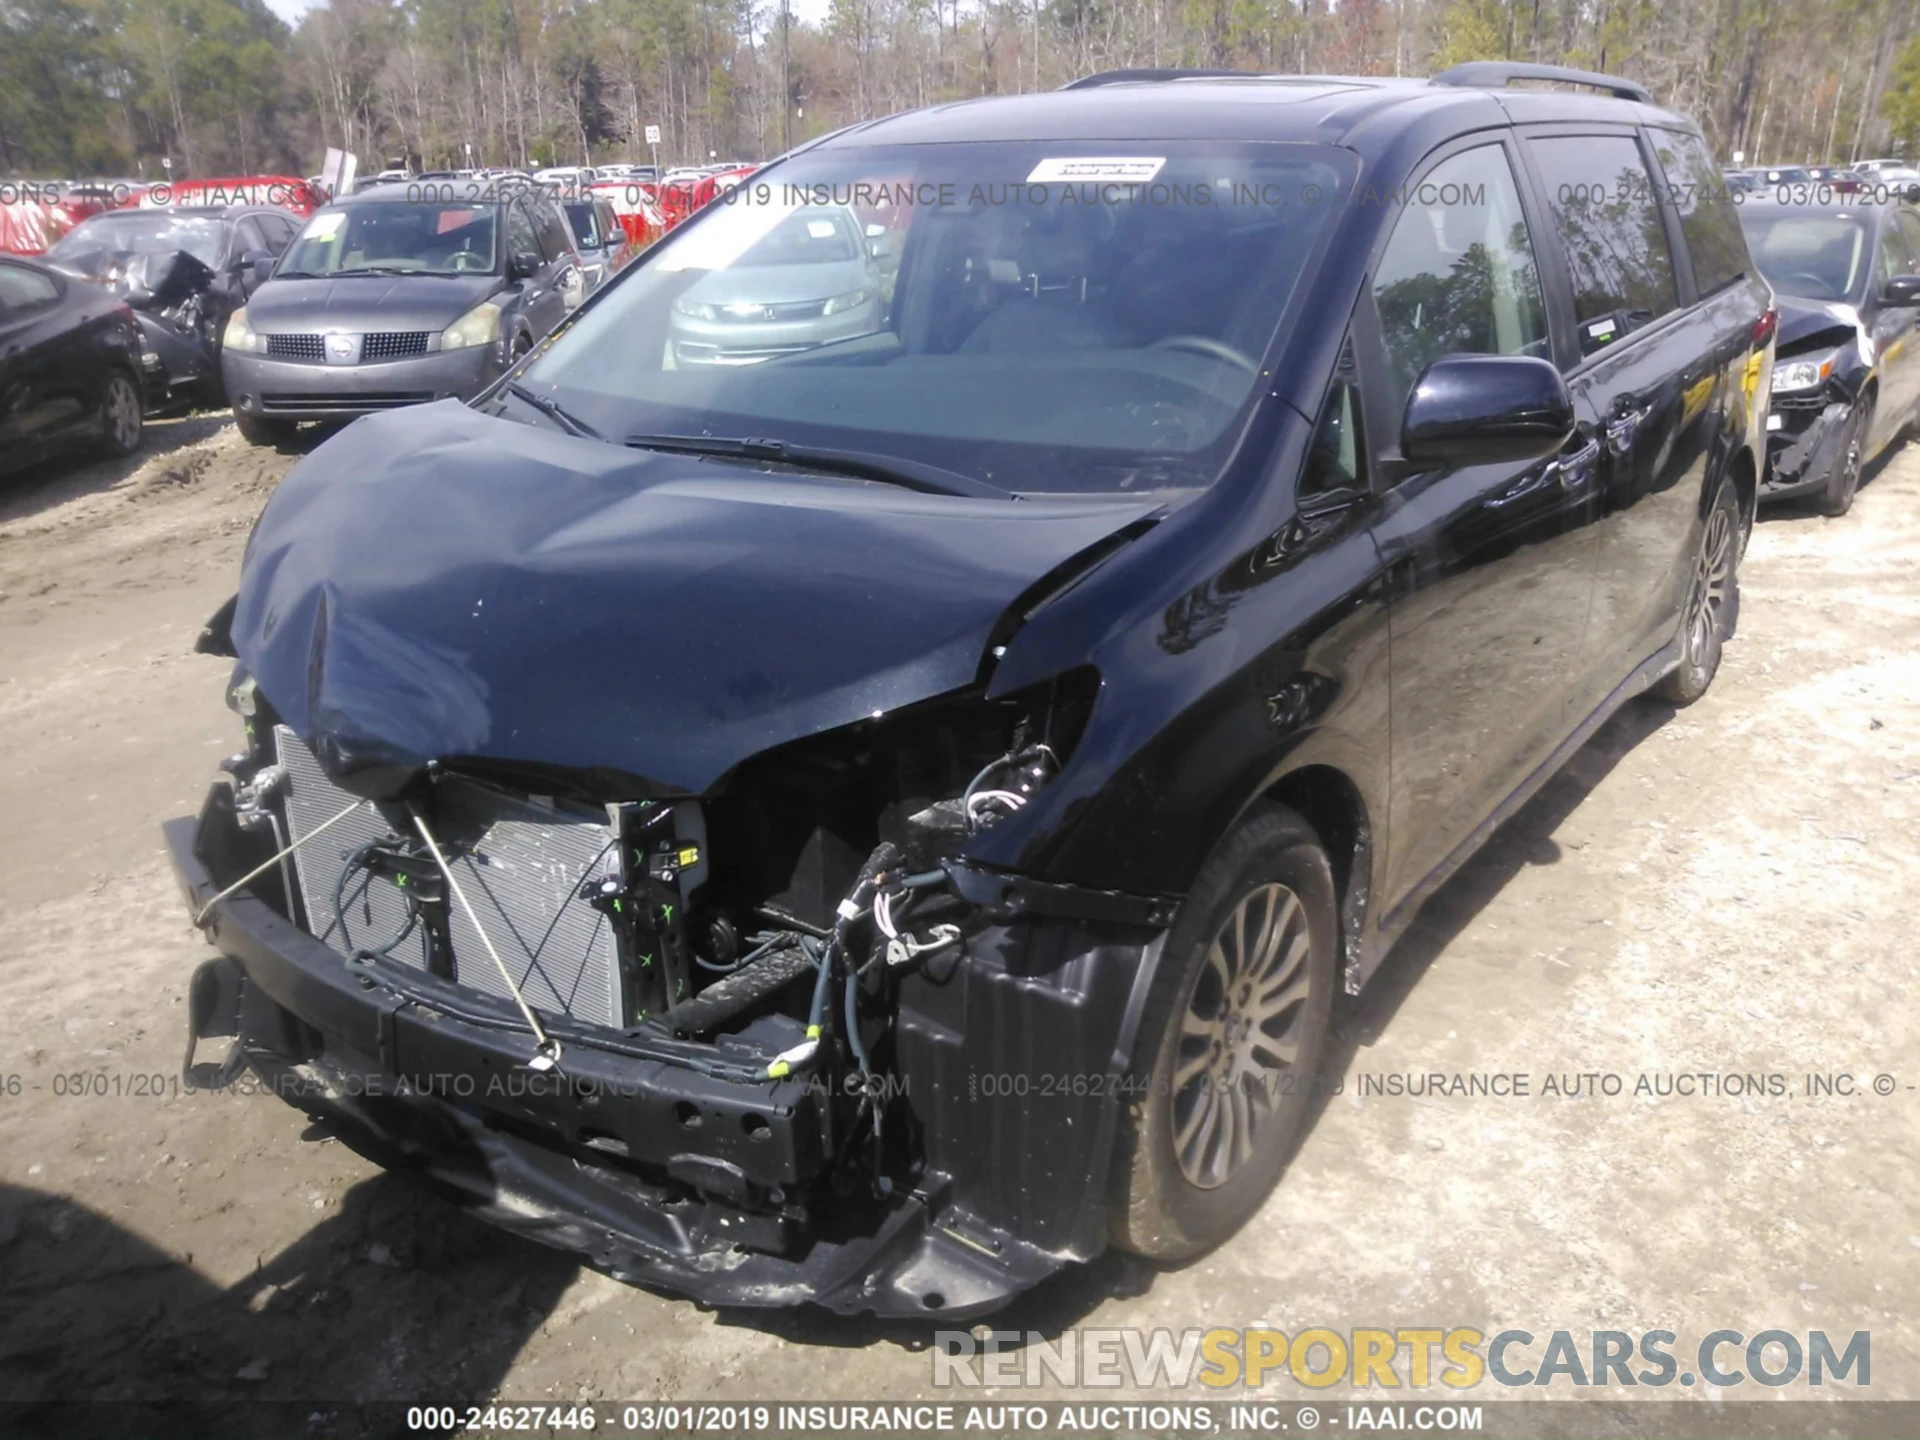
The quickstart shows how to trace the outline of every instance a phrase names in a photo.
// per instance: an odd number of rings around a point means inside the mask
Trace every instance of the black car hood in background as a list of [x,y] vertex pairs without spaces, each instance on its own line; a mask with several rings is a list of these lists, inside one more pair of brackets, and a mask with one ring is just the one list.
[[159,310],[176,306],[192,295],[210,290],[216,275],[205,263],[186,251],[131,251],[97,248],[68,251],[51,263],[70,274],[105,286],[135,310]]
[[482,415],[452,401],[360,420],[299,464],[269,502],[251,539],[232,627],[235,651],[272,706],[338,777],[363,794],[390,793],[426,760],[458,757],[610,774],[630,795],[698,793],[756,751],[963,687],[976,678],[993,625],[1021,593],[1082,550],[1159,507],[1141,499],[986,501],[614,447]]
[[502,277],[492,274],[431,275],[400,274],[319,279],[271,279],[256,290],[247,303],[248,323],[259,334],[315,333],[329,331],[352,333],[442,330],[504,285]]
[[1850,304],[1843,302],[1827,302],[1777,293],[1775,301],[1779,316],[1777,347],[1787,349],[1806,337],[1823,331],[1841,328],[1857,333],[1858,311]]

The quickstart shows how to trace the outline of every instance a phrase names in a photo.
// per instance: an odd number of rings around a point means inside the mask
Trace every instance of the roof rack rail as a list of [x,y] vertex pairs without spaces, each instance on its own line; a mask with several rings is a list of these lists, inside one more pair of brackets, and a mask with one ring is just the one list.
[[1560,66],[1519,62],[1479,61],[1457,65],[1431,78],[1429,84],[1471,88],[1503,89],[1516,80],[1548,81],[1602,90],[1616,98],[1653,104],[1651,92],[1637,83],[1615,76]]
[[1100,72],[1075,79],[1061,88],[1065,90],[1089,89],[1114,84],[1145,82],[1161,82],[1193,78],[1253,78],[1251,72],[1223,69],[1131,68]]

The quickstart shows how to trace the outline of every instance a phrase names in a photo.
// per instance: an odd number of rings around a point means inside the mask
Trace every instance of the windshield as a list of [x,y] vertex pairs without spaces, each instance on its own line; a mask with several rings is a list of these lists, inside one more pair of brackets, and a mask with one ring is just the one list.
[[183,250],[210,268],[217,268],[225,244],[226,222],[210,218],[185,217],[156,210],[93,217],[76,228],[48,251],[50,261],[59,262],[94,252],[113,252],[165,254]]
[[632,435],[751,438],[928,464],[1014,491],[1156,490],[1209,484],[1230,452],[1286,308],[1351,177],[1350,156],[1319,145],[1108,142],[999,143],[836,150],[800,156],[722,196],[607,293],[526,370],[525,383],[614,441]]
[[482,205],[439,205],[380,202],[326,209],[313,216],[287,252],[276,272],[276,278],[320,277],[356,273],[416,273],[439,274],[486,273],[495,270],[495,209]]
[[1864,272],[1869,245],[1869,231],[1864,217],[1797,213],[1768,214],[1754,207],[1745,208],[1741,216],[1753,256],[1763,275],[1779,294],[1824,301],[1844,300],[1852,295]]

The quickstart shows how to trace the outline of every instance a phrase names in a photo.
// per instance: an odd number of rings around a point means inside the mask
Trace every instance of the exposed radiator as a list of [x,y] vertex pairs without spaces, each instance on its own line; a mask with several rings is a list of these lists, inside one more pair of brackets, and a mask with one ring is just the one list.
[[[444,845],[449,835],[473,836],[449,858],[462,889],[528,1002],[539,1010],[616,1028],[625,1015],[616,939],[604,915],[576,896],[583,880],[618,873],[618,857],[606,824],[523,802],[473,792],[466,801],[453,795],[432,820]],[[334,885],[354,848],[392,833],[371,803],[363,807],[294,857],[298,881],[313,931],[344,955],[351,947],[340,934],[333,903]],[[288,772],[287,814],[295,839],[332,817],[353,798],[327,778],[305,745],[286,727],[275,729],[279,760]],[[400,932],[406,922],[406,901],[389,881],[355,875],[343,886],[351,946],[378,945]],[[455,977],[459,983],[507,999],[512,994],[461,905],[449,905]],[[427,963],[424,939],[409,938],[391,957],[418,967]]]

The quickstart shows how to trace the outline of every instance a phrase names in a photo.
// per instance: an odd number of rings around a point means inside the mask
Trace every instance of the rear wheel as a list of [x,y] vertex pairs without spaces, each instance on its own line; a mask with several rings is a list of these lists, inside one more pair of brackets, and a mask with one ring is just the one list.
[[100,416],[100,449],[111,457],[125,457],[138,449],[143,433],[142,403],[138,386],[124,370],[114,369],[109,372],[102,396]]
[[1738,508],[1730,487],[1722,484],[1707,515],[1681,620],[1680,640],[1682,652],[1679,665],[1652,688],[1652,694],[1677,706],[1689,705],[1704,695],[1716,674],[1725,640],[1730,634],[1738,596],[1739,523]]
[[1199,1253],[1232,1234],[1257,1210],[1279,1177],[1308,1117],[1329,1028],[1339,940],[1331,866],[1313,831],[1298,814],[1264,804],[1251,812],[1208,860],[1170,934],[1141,1022],[1131,1079],[1133,1099],[1121,1116],[1109,1201],[1110,1230],[1116,1244],[1144,1256],[1175,1260]]
[[1836,518],[1848,513],[1856,495],[1865,459],[1865,453],[1874,412],[1874,399],[1869,395],[1863,397],[1855,404],[1847,422],[1839,455],[1834,464],[1817,506],[1823,515]]
[[243,438],[252,445],[266,447],[277,447],[287,444],[293,439],[296,428],[294,422],[261,418],[237,409],[233,411],[236,427]]

